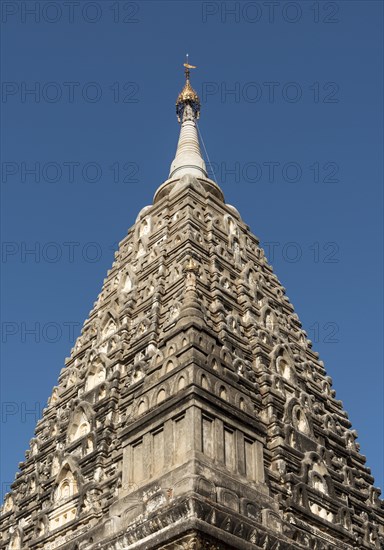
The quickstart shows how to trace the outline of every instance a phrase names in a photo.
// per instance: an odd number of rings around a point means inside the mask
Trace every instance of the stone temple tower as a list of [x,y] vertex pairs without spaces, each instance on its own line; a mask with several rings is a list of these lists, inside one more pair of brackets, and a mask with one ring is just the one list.
[[187,64],[186,83],[176,102],[181,131],[176,154],[167,180],[156,191],[152,205],[144,208],[122,242],[100,293],[52,393],[15,480],[1,510],[0,550],[128,550],[132,549],[363,550],[384,548],[384,507],[355,439],[356,435],[321,363],[259,244],[234,207],[226,204],[220,187],[208,178],[200,149],[196,125],[201,103],[190,83]]

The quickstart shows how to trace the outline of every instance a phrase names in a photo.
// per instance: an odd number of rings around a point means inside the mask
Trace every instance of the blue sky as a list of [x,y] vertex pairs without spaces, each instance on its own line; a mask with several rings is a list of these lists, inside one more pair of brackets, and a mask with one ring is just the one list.
[[197,68],[192,81],[202,100],[200,128],[217,179],[229,203],[235,205],[259,239],[323,362],[349,415],[378,486],[383,486],[382,229],[382,2],[313,2],[125,2],[104,1],[72,3],[57,2],[2,2],[2,166],[2,241],[1,494],[7,491],[31,438],[36,423],[83,322],[92,308],[117,246],[143,206],[150,204],[156,188],[167,178],[179,134],[173,105],[183,83],[182,65],[186,51]]

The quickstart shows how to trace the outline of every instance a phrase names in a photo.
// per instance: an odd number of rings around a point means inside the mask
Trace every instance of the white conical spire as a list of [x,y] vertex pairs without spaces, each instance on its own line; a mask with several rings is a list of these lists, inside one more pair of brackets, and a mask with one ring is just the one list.
[[154,196],[154,204],[170,194],[190,186],[195,189],[199,188],[204,193],[211,193],[219,200],[224,201],[223,193],[217,183],[210,179],[207,173],[206,166],[201,154],[198,135],[198,130],[196,121],[199,117],[200,111],[200,101],[198,96],[191,86],[189,78],[191,68],[196,68],[185,62],[185,70],[186,82],[184,87],[177,99],[176,104],[176,111],[179,123],[181,123],[180,134],[175,157],[171,165],[169,177],[157,190]]
[[206,166],[201,154],[196,123],[200,110],[200,101],[198,96],[191,86],[189,81],[190,69],[194,67],[186,63],[185,68],[186,83],[176,102],[176,109],[179,121],[181,124],[180,135],[175,158],[171,165],[169,178],[175,177],[180,178],[187,173],[197,177],[203,177],[207,178]]
[[187,173],[198,177],[207,177],[206,166],[201,154],[196,124],[192,108],[187,104],[184,110],[179,139],[175,158],[172,163],[169,178],[176,176],[180,178]]

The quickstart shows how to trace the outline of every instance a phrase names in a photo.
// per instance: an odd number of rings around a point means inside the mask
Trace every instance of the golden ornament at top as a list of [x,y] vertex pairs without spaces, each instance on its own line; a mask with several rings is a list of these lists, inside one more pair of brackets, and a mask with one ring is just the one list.
[[180,93],[177,99],[177,104],[189,101],[192,101],[199,102],[199,98],[196,92],[192,87],[188,78],[183,89]]
[[184,63],[185,70],[185,74],[186,82],[176,101],[176,110],[178,115],[179,121],[182,119],[182,113],[186,105],[190,105],[195,113],[196,118],[198,118],[200,109],[200,100],[198,95],[192,87],[190,83],[190,69],[194,69],[198,67],[188,64],[190,63]]

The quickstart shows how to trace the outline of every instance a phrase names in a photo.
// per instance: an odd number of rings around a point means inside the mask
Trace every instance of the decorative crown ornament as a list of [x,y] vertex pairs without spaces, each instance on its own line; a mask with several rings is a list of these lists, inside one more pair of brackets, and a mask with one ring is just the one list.
[[183,122],[183,116],[185,108],[189,105],[193,112],[194,118],[198,119],[200,114],[200,100],[198,95],[192,87],[190,83],[190,69],[194,69],[198,67],[188,64],[188,55],[187,53],[187,62],[183,64],[185,68],[185,74],[186,82],[176,101],[176,112],[179,123]]

